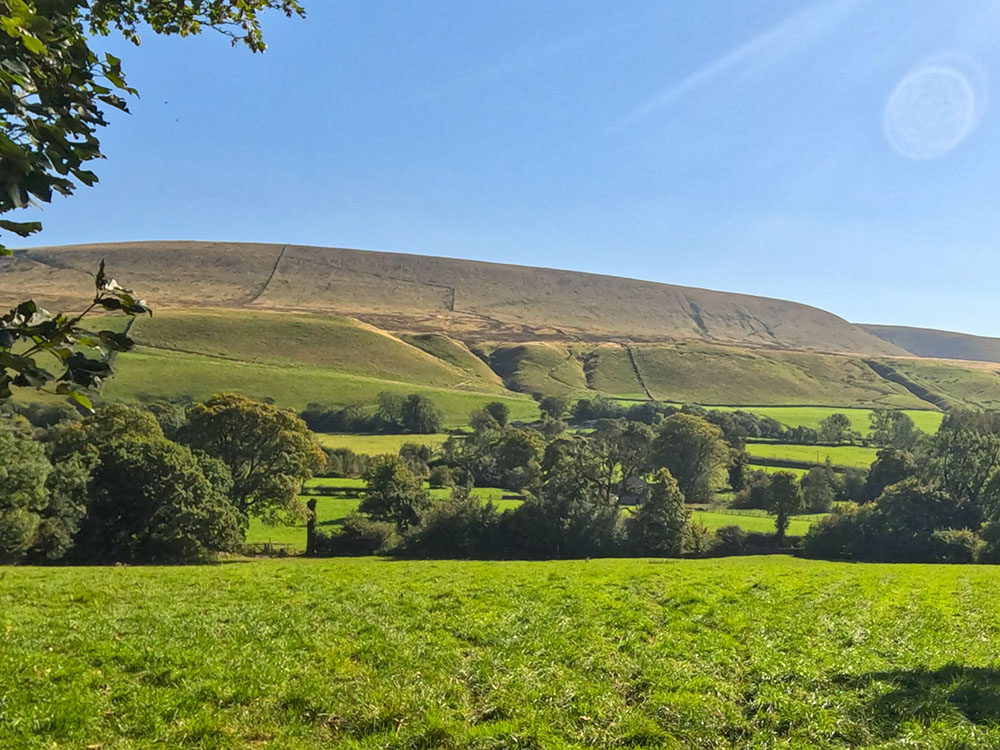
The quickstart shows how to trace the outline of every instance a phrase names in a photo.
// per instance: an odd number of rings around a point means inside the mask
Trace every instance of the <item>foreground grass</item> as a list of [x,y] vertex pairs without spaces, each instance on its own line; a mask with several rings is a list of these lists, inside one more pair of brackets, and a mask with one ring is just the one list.
[[8,568],[0,581],[0,746],[14,748],[263,748],[289,750],[328,748],[989,748],[1000,747],[999,578],[989,568],[833,564],[772,557],[695,561],[608,560],[528,563],[390,562],[374,559],[265,561],[196,568]]

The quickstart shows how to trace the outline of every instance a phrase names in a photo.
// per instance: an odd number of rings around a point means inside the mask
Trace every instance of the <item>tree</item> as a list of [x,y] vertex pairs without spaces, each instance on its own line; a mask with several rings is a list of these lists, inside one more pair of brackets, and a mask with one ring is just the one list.
[[917,467],[912,455],[894,448],[883,448],[877,452],[876,459],[872,464],[863,488],[861,500],[868,502],[872,501],[879,497],[886,488],[916,474]]
[[384,455],[375,457],[362,476],[367,486],[358,510],[376,521],[393,521],[401,531],[419,523],[422,513],[430,507],[429,494],[423,489],[421,480],[409,470],[398,456]]
[[433,434],[441,431],[443,423],[443,415],[430,399],[418,394],[411,394],[404,399],[402,406],[401,421],[403,429],[416,434]]
[[76,539],[73,554],[79,560],[89,562],[131,562],[164,563],[200,561],[218,552],[238,550],[243,542],[243,518],[225,494],[225,483],[221,487],[206,477],[203,465],[188,448],[162,438],[148,439],[127,438],[102,446],[89,483],[90,506]]
[[[120,61],[109,53],[101,53],[92,48],[94,40],[116,32],[137,46],[140,41],[137,27],[146,23],[156,34],[190,36],[209,28],[229,36],[234,45],[242,44],[255,53],[265,50],[259,16],[264,10],[276,9],[288,16],[304,14],[296,0],[47,0],[0,0],[0,58],[5,62],[0,71],[0,154],[4,168],[0,172],[0,214],[26,207],[33,201],[50,202],[53,194],[71,195],[79,184],[94,185],[98,177],[87,168],[87,163],[103,157],[97,132],[106,125],[107,108],[129,111],[123,95],[137,96],[137,92],[126,84]],[[41,230],[41,223],[1,221],[0,228],[23,237]]]
[[654,473],[648,497],[636,513],[628,518],[626,528],[633,553],[649,556],[676,557],[682,555],[686,528],[691,514],[685,506],[685,500],[676,481],[667,470],[661,468]]
[[908,451],[914,449],[920,434],[910,416],[901,410],[875,409],[869,414],[870,428],[870,440],[878,446],[891,447],[901,450]]
[[654,467],[666,467],[675,479],[688,502],[708,502],[713,496],[713,484],[727,465],[730,457],[730,450],[723,438],[721,429],[702,418],[684,413],[676,413],[663,421],[658,434],[653,443],[651,460]]
[[[128,111],[124,96],[137,94],[126,83],[119,59],[92,49],[93,40],[117,32],[138,46],[138,26],[145,23],[157,34],[189,36],[211,27],[256,52],[265,50],[259,19],[260,12],[274,8],[287,16],[304,13],[296,0],[36,0],[0,0],[0,173],[0,216],[52,199],[53,194],[71,195],[79,184],[94,185],[98,179],[87,163],[103,157],[97,132],[106,125],[107,108]],[[103,262],[95,277],[96,294],[91,305],[79,315],[51,314],[32,300],[21,302],[0,319],[0,402],[11,398],[13,388],[35,388],[69,397],[86,409],[92,408],[87,394],[114,374],[106,353],[128,351],[134,345],[126,335],[112,330],[88,331],[81,323],[92,310],[103,309],[134,315],[149,313],[147,304],[106,276]],[[41,223],[17,221],[0,218],[0,230],[25,237],[41,230]],[[44,356],[57,366],[53,373],[37,359]],[[0,256],[10,253],[0,236]]]
[[820,421],[820,436],[823,441],[831,443],[838,444],[845,441],[849,435],[851,430],[851,423],[849,417],[842,413],[834,413]]
[[545,396],[539,403],[539,408],[542,413],[550,419],[554,421],[561,420],[566,413],[569,406],[569,402],[567,398],[563,396]]
[[498,401],[494,401],[486,404],[482,409],[491,416],[500,428],[506,427],[508,425],[510,413],[509,407],[505,403]]
[[802,508],[802,498],[796,477],[790,472],[783,471],[772,474],[766,497],[768,510],[775,515],[776,529],[776,540],[779,545],[783,539],[788,527],[790,516]]
[[829,512],[835,499],[837,484],[837,478],[828,458],[826,463],[812,468],[800,479],[800,485],[805,506],[811,513],[822,513]]
[[0,423],[0,561],[16,561],[28,551],[36,542],[42,512],[47,505],[46,482],[52,468],[41,445],[33,439],[28,428]]
[[386,427],[395,431],[403,430],[403,406],[404,400],[401,395],[393,392],[384,391],[379,393],[376,398],[377,408],[377,417]]
[[615,498],[607,495],[605,462],[596,442],[584,437],[562,437],[547,445],[542,463],[541,486],[536,497],[529,498],[511,516],[506,534],[518,547],[518,552],[534,557],[584,557],[610,554],[618,550],[622,534],[621,513]]
[[231,472],[233,482],[231,494],[235,507],[246,516],[256,516],[273,523],[280,518],[305,518],[305,509],[298,497],[303,482],[325,466],[326,456],[305,424],[295,413],[233,393],[222,393],[214,396],[204,403],[193,405],[188,411],[188,422],[181,434],[182,441],[221,460]]

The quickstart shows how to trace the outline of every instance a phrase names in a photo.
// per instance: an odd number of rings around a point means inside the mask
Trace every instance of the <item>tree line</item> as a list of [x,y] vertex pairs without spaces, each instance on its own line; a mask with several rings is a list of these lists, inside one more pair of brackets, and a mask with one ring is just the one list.
[[223,552],[242,552],[249,518],[256,517],[272,522],[305,519],[309,513],[299,498],[302,482],[325,463],[325,455],[304,423],[292,412],[234,394],[219,394],[204,402],[183,407],[162,403],[149,410],[123,404],[103,405],[84,418],[56,407],[7,408],[0,421],[0,561],[91,563],[125,562],[164,563],[203,561]]

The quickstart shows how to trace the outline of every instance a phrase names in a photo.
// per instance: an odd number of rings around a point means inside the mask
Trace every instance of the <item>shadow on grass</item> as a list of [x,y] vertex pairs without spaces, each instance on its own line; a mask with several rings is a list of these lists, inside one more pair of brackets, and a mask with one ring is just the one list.
[[871,724],[884,734],[895,735],[901,732],[903,723],[915,721],[925,725],[935,721],[966,721],[979,725],[1000,725],[1000,670],[991,668],[978,668],[949,665],[936,670],[894,670],[856,675],[841,675],[835,678],[836,683],[859,691]]

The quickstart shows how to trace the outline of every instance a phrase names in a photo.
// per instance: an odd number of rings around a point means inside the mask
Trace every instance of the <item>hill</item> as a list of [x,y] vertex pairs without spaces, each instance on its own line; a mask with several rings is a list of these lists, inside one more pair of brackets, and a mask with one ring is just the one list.
[[17,251],[15,258],[0,263],[0,295],[11,297],[29,288],[48,304],[78,305],[88,297],[87,277],[103,257],[119,281],[138,290],[155,306],[243,308],[337,313],[364,320],[390,331],[448,332],[466,340],[615,339],[654,341],[698,340],[744,345],[882,355],[903,354],[903,350],[827,312],[793,302],[583,273],[423,256],[331,248],[241,243],[148,242],[36,248]]
[[912,327],[864,324],[859,327],[889,343],[899,347],[916,356],[946,359],[955,359],[988,362],[1000,362],[1000,338],[985,337],[955,332]]
[[536,417],[536,400],[549,394],[576,398],[604,395],[624,401],[654,400],[767,410],[782,408],[789,424],[812,424],[835,409],[854,409],[859,424],[867,425],[867,408],[886,407],[937,413],[957,406],[988,407],[1000,404],[1000,378],[991,364],[919,358],[897,344],[917,348],[910,340],[883,340],[885,326],[858,327],[824,311],[791,302],[582,273],[380,252],[242,243],[149,242],[26,249],[0,261],[0,296],[14,302],[30,292],[40,304],[53,309],[77,309],[90,301],[92,271],[104,257],[114,276],[152,303],[156,317],[138,320],[130,332],[139,344],[137,351],[117,358],[117,375],[103,394],[110,399],[201,398],[221,390],[237,390],[299,410],[312,401],[328,405],[371,404],[379,392],[424,393],[441,405],[449,426],[464,424],[469,411],[495,399],[506,400],[516,420]]

